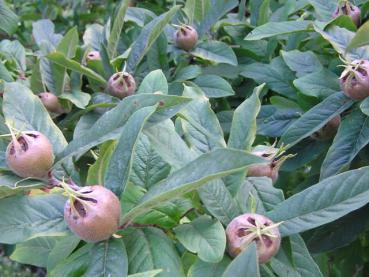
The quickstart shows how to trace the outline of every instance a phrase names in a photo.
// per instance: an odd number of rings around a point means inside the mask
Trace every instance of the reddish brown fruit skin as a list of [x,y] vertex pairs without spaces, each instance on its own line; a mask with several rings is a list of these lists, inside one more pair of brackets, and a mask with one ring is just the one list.
[[353,74],[354,78],[350,78],[348,73],[340,78],[340,83],[343,90],[346,95],[352,99],[356,100],[360,100],[364,99],[369,96],[369,60],[355,60],[352,64],[360,64],[360,70],[354,70]]
[[341,122],[341,118],[340,115],[338,115],[332,119],[321,129],[313,134],[312,137],[314,139],[324,141],[332,139],[336,134],[338,129]]
[[136,84],[134,79],[132,75],[126,72],[118,72],[113,75],[109,78],[107,90],[109,94],[118,98],[122,99],[133,94],[135,92],[136,88]]
[[175,43],[177,47],[186,51],[190,51],[191,50],[196,46],[198,39],[198,35],[197,30],[192,27],[187,25],[183,25],[175,34]]
[[41,101],[45,107],[48,111],[53,113],[60,114],[65,113],[65,111],[61,105],[59,101],[58,97],[53,94],[49,92],[41,92],[43,93],[39,93],[38,95]]
[[48,138],[41,133],[36,131],[30,131],[22,134],[18,139],[18,142],[23,146],[19,148],[11,141],[8,146],[6,152],[6,160],[10,169],[19,176],[25,178],[30,177],[42,179],[46,178],[49,170],[52,166],[54,161],[53,148]]
[[98,51],[92,50],[94,51],[90,51],[87,56],[86,59],[87,61],[100,60],[101,60],[101,57],[99,51]]
[[[255,236],[247,233],[249,228],[256,227],[251,223],[253,220],[263,224],[270,226],[274,224],[271,220],[264,216],[258,214],[246,213],[235,218],[229,223],[226,229],[227,243],[227,250],[229,254],[233,257],[237,256],[243,249],[247,248],[248,245],[254,241],[256,241],[259,263],[264,263],[271,259],[272,257],[276,255],[279,250],[281,242],[281,236],[278,227],[270,229],[271,234],[276,237],[271,237],[265,238],[265,237],[261,240]],[[251,218],[251,222],[249,220]]]
[[361,9],[356,6],[348,2],[347,2],[342,5],[340,5],[338,6],[333,14],[334,19],[335,18],[341,15],[346,15],[352,18],[353,21],[357,27],[359,27],[361,22]]
[[247,176],[252,177],[268,177],[272,179],[273,184],[277,181],[279,174],[278,175],[279,167],[278,169],[272,161],[270,164],[262,165],[258,165],[250,166],[248,169]]
[[108,239],[116,232],[119,226],[119,220],[121,211],[120,202],[116,195],[111,191],[100,185],[82,187],[79,191],[87,198],[96,200],[96,203],[92,201],[88,201],[88,205],[84,205],[86,213],[85,216],[73,212],[69,200],[66,203],[64,207],[64,218],[70,229],[78,236],[82,239],[88,242],[96,242]]

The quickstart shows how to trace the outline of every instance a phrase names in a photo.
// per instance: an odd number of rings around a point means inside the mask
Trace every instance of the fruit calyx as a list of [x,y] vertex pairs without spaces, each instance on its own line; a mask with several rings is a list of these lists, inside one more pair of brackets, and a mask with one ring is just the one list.
[[118,72],[112,75],[109,79],[108,83],[107,90],[109,94],[118,98],[122,99],[133,94],[135,92],[136,88],[136,84],[134,79],[132,75],[124,71],[120,72]]
[[341,15],[346,15],[352,18],[353,21],[358,28],[360,26],[361,18],[361,9],[356,6],[352,4],[348,1],[347,0],[343,0],[342,2],[341,0],[333,14],[334,19],[335,18]]
[[365,60],[355,60],[350,63],[343,60],[345,63],[345,68],[340,77],[340,83],[343,90],[346,95],[351,98],[355,100],[361,100],[369,96],[369,61]]
[[[11,141],[8,145],[6,152],[6,160],[9,167],[14,173],[23,178],[35,178],[44,180],[47,179],[48,173],[52,166],[54,161],[53,148],[47,137],[38,131],[18,131],[8,125],[9,129],[10,129]],[[15,130],[17,134],[14,133]]]
[[229,254],[233,257],[237,256],[241,252],[248,247],[251,243],[255,241],[259,259],[259,263],[265,263],[278,252],[281,242],[281,238],[278,226],[284,222],[274,223],[268,218],[262,215],[253,213],[246,213],[235,218],[230,222],[226,229],[227,241],[227,249]]
[[99,51],[93,50],[91,51],[87,54],[86,59],[88,61],[101,60],[101,57]]
[[198,41],[198,34],[195,28],[189,25],[184,24],[178,25],[173,24],[173,26],[178,28],[178,29],[175,33],[175,43],[177,47],[186,51],[189,51],[193,49],[196,45]]
[[294,156],[294,155],[290,154],[288,155],[282,156],[286,150],[283,145],[279,148],[275,148],[276,142],[272,146],[259,145],[253,148],[251,154],[258,156],[264,159],[269,162],[266,164],[254,165],[249,167],[247,172],[247,176],[251,177],[261,177],[263,176],[271,178],[273,183],[277,181],[279,173],[280,168],[286,160]]

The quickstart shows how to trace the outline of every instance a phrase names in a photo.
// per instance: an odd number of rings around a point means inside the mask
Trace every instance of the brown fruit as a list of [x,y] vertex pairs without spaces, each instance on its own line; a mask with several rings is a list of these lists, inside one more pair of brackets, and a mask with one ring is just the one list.
[[343,90],[346,95],[351,98],[355,100],[360,100],[364,99],[369,96],[369,60],[354,60],[352,63],[348,64],[343,72],[340,77],[340,83]]
[[227,243],[227,252],[233,257],[237,256],[239,253],[245,249],[254,241],[256,242],[259,263],[264,263],[266,262],[276,255],[279,250],[281,242],[281,236],[278,228],[278,224],[274,224],[270,219],[262,215],[250,213],[246,213],[235,218],[229,223],[226,229]]
[[333,118],[325,125],[319,130],[312,135],[313,140],[314,139],[323,141],[333,139],[336,134],[338,129],[341,122],[341,118],[340,115],[338,115]]
[[341,15],[346,15],[350,17],[357,27],[359,27],[361,22],[361,9],[356,6],[352,4],[348,1],[342,1],[342,3],[340,3],[333,14],[334,19],[335,18]]
[[16,174],[24,178],[30,177],[44,179],[47,175],[52,166],[54,161],[53,148],[48,138],[41,133],[36,131],[29,131],[27,132],[23,132],[15,141],[14,137],[9,144],[6,151],[6,160],[9,167]]
[[65,111],[59,101],[58,97],[55,95],[49,92],[41,92],[43,93],[39,93],[38,96],[45,107],[48,111],[52,113],[59,114],[65,113]]
[[188,25],[181,25],[179,29],[175,34],[175,43],[177,47],[182,49],[186,51],[189,51],[195,47],[197,43],[198,39],[198,34],[195,28],[192,27]]
[[82,239],[88,242],[96,242],[108,239],[116,232],[119,226],[119,220],[121,211],[120,202],[117,196],[110,190],[100,185],[95,185],[93,186],[89,186],[83,187],[76,192],[76,198],[70,198],[66,203],[64,207],[64,218],[70,229],[78,236]]
[[136,88],[136,84],[134,79],[132,75],[126,72],[118,72],[113,75],[109,78],[107,90],[109,94],[118,98],[122,99],[133,94],[135,92]]

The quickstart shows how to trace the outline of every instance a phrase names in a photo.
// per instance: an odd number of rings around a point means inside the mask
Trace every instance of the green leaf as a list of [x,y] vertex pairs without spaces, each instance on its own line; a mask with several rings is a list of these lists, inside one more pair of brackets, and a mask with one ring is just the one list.
[[84,75],[98,82],[102,85],[106,86],[106,80],[101,76],[92,70],[82,65],[77,62],[66,57],[63,53],[55,51],[48,54],[47,57],[50,61],[54,62],[54,63],[66,68]]
[[318,266],[310,255],[308,250],[303,239],[298,235],[294,235],[289,237],[290,249],[289,249],[291,253],[285,253],[282,248],[277,255],[272,259],[270,263],[273,270],[279,276],[286,276],[290,275],[294,276],[319,277],[323,277]]
[[55,31],[55,26],[53,22],[51,20],[47,19],[42,19],[32,23],[32,36],[39,47],[43,44],[49,44],[52,46],[56,47],[56,46],[62,38],[62,34],[56,34]]
[[274,187],[270,178],[266,177],[248,177],[241,185],[237,193],[236,198],[241,209],[243,213],[253,212],[252,202],[256,200],[256,212],[260,214],[264,214],[268,211],[273,210],[273,208],[284,200],[283,191]]
[[320,180],[334,175],[339,172],[352,161],[362,148],[366,146],[369,142],[369,117],[363,114],[360,110],[356,110],[344,118],[339,127],[339,129],[332,144],[329,149],[321,167],[321,171]]
[[225,277],[243,277],[245,276],[245,272],[247,272],[247,274],[251,276],[260,277],[259,266],[256,248],[256,244],[254,242],[251,244],[244,250],[229,264],[224,273],[222,276]]
[[59,160],[64,159],[69,156],[79,153],[83,153],[87,151],[91,148],[105,141],[113,139],[117,139],[121,131],[121,129],[126,123],[129,117],[137,110],[143,107],[151,106],[159,103],[159,107],[153,117],[151,118],[153,123],[169,118],[175,114],[179,110],[188,103],[190,99],[176,96],[156,95],[134,95],[124,99],[114,108],[99,118],[89,129],[84,132],[83,137],[79,137],[71,141],[66,149],[58,156]]
[[358,59],[369,59],[369,50],[365,48],[355,48],[350,50],[346,52],[347,47],[355,35],[355,33],[343,28],[336,26],[331,26],[324,30],[316,25],[314,27],[316,31],[321,34],[323,38],[330,42],[333,47],[339,54],[347,59],[353,60]]
[[237,0],[211,0],[209,4],[205,1],[201,0],[203,6],[203,9],[206,13],[205,17],[204,17],[200,23],[200,25],[198,28],[198,32],[201,36],[202,35],[209,31],[212,26],[225,15],[231,10],[236,7],[239,3]]
[[64,93],[59,96],[59,98],[64,99],[71,101],[74,105],[81,109],[84,109],[88,104],[91,99],[91,95],[82,91],[72,90],[71,93]]
[[87,184],[104,184],[104,179],[105,173],[107,168],[112,154],[117,143],[109,141],[105,143],[100,147],[99,155],[100,153],[99,157],[94,164],[89,167],[88,172],[86,183]]
[[129,273],[131,274],[154,269],[161,269],[164,271],[160,275],[160,277],[184,277],[182,265],[178,253],[169,237],[162,231],[160,229],[149,227],[150,228],[133,229],[127,234],[123,236],[128,255],[129,265]]
[[56,49],[58,51],[62,53],[68,58],[72,58],[75,56],[79,40],[78,37],[78,32],[77,27],[74,27],[68,31],[61,40],[58,45]]
[[275,222],[283,221],[283,224],[279,227],[282,235],[286,236],[299,233],[317,227],[335,220],[363,206],[368,203],[369,195],[369,167],[363,167],[359,169],[346,172],[326,179],[298,193],[276,206],[274,210],[266,215]]
[[247,151],[250,151],[256,135],[256,118],[260,110],[261,105],[260,101],[259,96],[264,87],[264,83],[254,89],[253,94],[238,106],[235,110],[233,116],[229,139],[228,142],[228,147],[239,149]]
[[281,54],[282,56],[287,65],[292,71],[296,72],[297,77],[301,77],[308,74],[313,73],[320,71],[323,67],[318,58],[312,51],[301,52],[300,50],[284,51],[282,49]]
[[186,14],[189,20],[189,23],[192,24],[197,21],[197,22],[201,22],[205,16],[207,11],[210,9],[210,1],[208,0],[188,0],[187,2],[186,0],[183,10]]
[[183,244],[185,248],[189,250],[190,252],[197,253],[200,259],[206,262],[215,263],[219,262],[222,260],[226,245],[226,237],[224,229],[222,225],[219,221],[215,220],[208,216],[204,215],[197,218],[188,224],[183,224],[173,229],[178,240]]
[[304,138],[307,137],[323,127],[328,121],[348,108],[353,104],[353,101],[347,97],[341,92],[336,92],[338,93],[333,94],[317,105],[315,106],[304,114],[292,124],[288,128],[283,135],[280,142],[289,145],[289,147],[293,146]]
[[0,29],[7,33],[8,35],[12,35],[17,30],[18,26],[19,18],[8,6],[5,2],[6,1],[1,1],[0,4]]
[[346,51],[350,51],[351,49],[361,47],[369,44],[369,38],[368,40],[369,32],[369,22],[367,22],[362,25],[351,40],[346,49]]
[[188,272],[188,277],[201,277],[205,276],[220,277],[222,276],[226,268],[229,264],[231,260],[227,257],[229,256],[224,256],[223,260],[221,262],[217,263],[211,263],[203,262],[202,260],[198,259],[197,260],[190,268]]
[[80,241],[81,240],[77,237],[73,235],[69,235],[69,236],[62,237],[57,240],[54,246],[51,250],[48,256],[47,263],[47,271],[50,272],[54,269],[56,265],[69,256],[78,245]]
[[165,27],[171,20],[179,9],[179,6],[174,6],[167,12],[159,16],[154,19],[143,28],[140,34],[132,45],[130,54],[127,61],[127,71],[134,71],[143,58],[156,40],[163,31]]
[[368,115],[369,117],[369,98],[365,98],[362,102],[361,100],[360,107],[361,111],[366,115]]
[[128,277],[154,277],[161,273],[164,270],[160,269],[158,270],[152,270],[144,272],[142,272],[134,274],[129,274]]
[[99,277],[112,276],[127,276],[128,270],[128,259],[124,243],[121,239],[112,238],[109,240],[103,241],[96,244],[90,250],[91,254],[91,258],[90,263],[87,270],[83,276]]
[[266,136],[275,137],[280,137],[286,130],[296,119],[300,118],[302,112],[300,109],[292,108],[285,109],[272,105],[262,105],[261,109],[257,118],[257,134]]
[[166,78],[162,70],[158,69],[158,70],[153,71],[146,75],[139,88],[136,93],[138,94],[143,93],[149,94],[150,93],[161,92],[164,94],[168,94],[168,83]]
[[217,41],[208,41],[199,43],[195,49],[191,51],[191,54],[197,57],[211,62],[215,64],[222,63],[228,64],[236,66],[238,64],[236,56],[232,48],[223,42]]
[[226,97],[229,96],[234,95],[235,93],[231,86],[227,81],[220,77],[216,75],[201,75],[194,80],[194,83],[200,87],[204,92],[207,97],[212,98]]
[[265,162],[261,158],[239,151],[227,149],[219,149],[202,155],[191,163],[186,165],[172,174],[166,179],[149,190],[141,200],[139,205],[137,206],[128,213],[122,216],[121,221],[124,222],[128,222],[152,208],[163,202],[180,196],[191,191],[199,188],[209,181],[240,171],[253,164]]
[[[1,172],[0,175],[0,199],[14,195],[23,193],[33,189],[39,188],[43,186],[45,184],[40,181],[32,179],[26,180],[17,176],[10,172]],[[3,154],[5,158],[5,150]]]
[[281,35],[286,35],[301,32],[307,32],[312,31],[311,24],[312,26],[312,21],[304,20],[306,21],[296,21],[274,22],[269,22],[263,25],[257,27],[246,36],[245,40],[259,40],[276,36]]
[[111,190],[120,198],[120,196],[124,190],[129,180],[130,173],[132,166],[135,150],[139,135],[141,134],[144,125],[156,110],[156,106],[149,106],[141,109],[132,114],[125,125],[123,126],[119,140],[110,159],[104,181],[105,186]]
[[60,195],[51,195],[35,196],[28,196],[14,197],[3,199],[0,202],[1,221],[0,224],[0,243],[13,244],[40,236],[59,236],[64,234],[67,229],[67,227],[64,221],[63,211],[66,198]]
[[39,237],[17,244],[15,249],[13,253],[12,253],[10,257],[11,259],[20,263],[29,264],[40,267],[46,267],[47,263],[47,259],[45,259],[49,254],[52,250],[56,243],[57,238],[53,237]]
[[258,63],[254,63],[243,66],[243,71],[239,74],[245,77],[250,78],[254,80],[260,84],[266,83],[269,88],[274,91],[278,93],[291,99],[297,99],[295,88],[292,86],[292,82],[295,78],[294,74],[286,65],[281,57],[277,57],[272,60],[270,64]]
[[305,95],[320,98],[318,99],[323,99],[341,90],[339,82],[339,78],[331,71],[324,68],[324,69],[304,76],[295,80],[293,83],[298,90]]
[[176,72],[175,81],[178,82],[182,82],[188,80],[193,79],[201,75],[202,71],[201,67],[197,65],[190,65],[183,68],[182,68]]
[[195,88],[185,86],[183,96],[195,98],[179,113],[181,120],[180,120],[183,131],[186,137],[187,144],[197,152],[200,154],[211,150],[218,147],[225,147],[226,145],[224,139],[222,130],[216,116],[211,108],[208,98],[202,96],[202,92]]
[[[71,59],[75,56],[79,40],[78,39],[78,34],[77,27],[74,27],[67,32],[66,35],[62,38],[57,47],[56,50],[64,54],[66,57]],[[70,78],[66,74],[66,69],[62,66],[55,64],[51,65],[52,72],[54,76],[54,80],[53,93],[57,95],[63,94],[66,90],[66,88],[70,83]]]
[[130,175],[130,180],[134,185],[148,189],[152,187],[153,185],[166,178],[169,174],[171,169],[170,165],[163,160],[154,149],[151,144],[148,138],[143,133],[139,139],[136,146],[135,155],[131,174]]
[[[190,150],[188,147],[175,130],[172,122],[168,120],[160,124],[148,129],[145,133],[149,138],[153,146],[163,159],[171,165],[175,169],[179,169],[196,158],[198,154]],[[234,200],[224,184],[220,179],[208,183],[200,188],[198,191],[202,201],[209,212],[224,224],[228,224],[233,218],[239,214],[239,211]]]
[[321,20],[322,21],[328,21],[332,19],[332,15],[334,12],[338,4],[336,0],[327,0],[323,1],[319,0],[309,0],[308,2],[313,6],[315,11],[317,15],[317,19]]
[[198,189],[199,195],[204,205],[209,212],[220,221],[225,225],[226,225],[235,217],[241,213],[237,205],[230,192],[227,188],[222,180],[218,179],[210,182]]
[[58,265],[50,272],[50,276],[52,277],[79,276],[83,276],[86,271],[91,259],[91,255],[90,251],[94,244],[86,244],[77,250],[71,255],[67,258],[60,261]]
[[116,12],[112,26],[112,28],[109,35],[108,42],[107,50],[110,58],[111,59],[115,58],[118,45],[123,27],[124,23],[125,15],[130,2],[129,0],[122,0],[117,12]]
[[35,95],[26,87],[18,83],[7,83],[5,87],[3,107],[3,111],[6,119],[9,123],[13,124],[16,129],[25,131],[30,130],[36,130],[48,137],[53,146],[54,153],[59,153],[66,147],[67,143],[62,133],[53,121],[39,98]]

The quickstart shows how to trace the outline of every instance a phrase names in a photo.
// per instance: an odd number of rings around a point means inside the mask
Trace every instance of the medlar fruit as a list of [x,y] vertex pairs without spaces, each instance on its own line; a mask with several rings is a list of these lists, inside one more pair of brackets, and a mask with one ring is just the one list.
[[361,16],[361,9],[356,6],[352,4],[348,1],[343,1],[343,2],[339,4],[333,14],[334,19],[335,18],[341,15],[346,15],[350,17],[358,28],[360,26]]
[[21,177],[25,178],[30,177],[41,179],[47,177],[49,171],[53,164],[54,160],[53,149],[51,144],[47,137],[38,131],[26,131],[28,132],[23,132],[17,137],[12,134],[12,140],[9,144],[6,151],[6,160],[9,167],[12,171]]
[[227,252],[233,257],[237,256],[241,251],[245,249],[254,241],[256,242],[259,263],[264,263],[266,262],[276,255],[279,250],[281,242],[281,236],[278,228],[279,224],[275,224],[268,218],[262,215],[253,213],[246,213],[235,218],[229,223],[226,229],[227,243]]
[[343,90],[346,95],[351,98],[355,100],[361,100],[369,96],[369,60],[354,60],[353,62],[347,65],[345,70],[342,73],[340,77],[340,83]]
[[118,98],[122,99],[133,94],[135,92],[136,88],[136,84],[134,79],[132,75],[126,72],[117,72],[111,76],[108,82],[108,85],[107,90],[109,94]]
[[48,111],[52,113],[59,114],[65,113],[65,111],[61,104],[60,103],[58,97],[52,93],[48,92],[41,92],[43,93],[39,93],[38,96],[45,107]]
[[108,239],[116,232],[119,226],[119,220],[121,211],[120,202],[117,196],[110,190],[100,185],[81,187],[76,191],[69,188],[67,193],[74,196],[69,198],[64,207],[64,219],[71,230],[82,239],[88,242],[96,242]]
[[198,34],[195,28],[192,27],[188,25],[181,25],[175,34],[175,43],[177,47],[186,51],[189,51],[195,47],[197,43],[198,39]]

